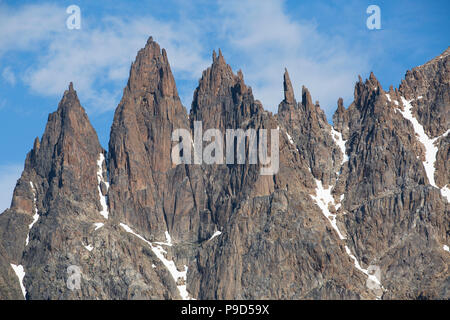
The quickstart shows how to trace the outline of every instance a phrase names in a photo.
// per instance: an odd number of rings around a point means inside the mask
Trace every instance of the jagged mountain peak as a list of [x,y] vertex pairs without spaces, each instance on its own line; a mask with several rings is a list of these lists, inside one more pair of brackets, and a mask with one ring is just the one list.
[[141,96],[147,93],[154,93],[158,92],[158,95],[171,98],[178,98],[178,94],[177,89],[167,56],[166,50],[161,48],[157,42],[150,36],[144,48],[140,49],[131,67],[130,74],[124,96]]
[[[104,152],[99,142],[97,134],[91,123],[85,110],[81,105],[76,92],[71,83],[61,99],[57,110],[49,115],[47,124],[41,140],[36,138],[32,149],[28,155],[25,164],[25,171],[32,176],[49,177],[47,183],[57,185],[61,193],[72,193],[88,194],[95,190],[97,184],[96,171],[96,165],[100,154]],[[87,165],[92,163],[92,167]]]
[[49,137],[56,138],[57,132],[53,131],[53,125],[58,126],[55,129],[61,130],[61,134],[68,130],[71,134],[83,136],[89,136],[89,138],[93,138],[93,141],[98,141],[96,132],[92,126],[85,110],[82,106],[72,82],[71,81],[67,90],[65,90],[64,94],[58,105],[58,109],[49,115],[47,127],[40,144],[42,147]]
[[[242,70],[234,74],[220,50],[212,53],[212,64],[203,73],[194,95],[190,120],[180,102],[166,52],[150,37],[131,66],[130,77],[114,116],[107,159],[72,84],[65,91],[57,110],[51,114],[42,139],[36,138],[15,191],[11,209],[0,215],[0,298],[21,297],[19,283],[23,284],[29,299],[175,299],[191,297],[198,299],[299,299],[448,298],[448,204],[445,199],[445,186],[450,184],[448,173],[448,137],[441,133],[449,128],[445,119],[448,108],[448,54],[409,73],[401,92],[390,89],[387,95],[372,72],[364,82],[360,76],[355,86],[355,100],[346,110],[342,98],[338,98],[333,128],[328,123],[318,101],[314,103],[309,90],[303,85],[301,102],[297,104],[287,68],[283,76],[284,97],[275,116],[265,110],[245,84]],[[261,163],[172,163],[173,130],[184,129],[191,133],[195,120],[202,120],[203,132],[209,129],[273,129],[279,136],[279,170],[272,176],[260,176]],[[82,289],[71,291],[66,286],[68,265],[80,266],[83,276]],[[378,290],[367,286],[370,266],[379,268],[382,275]],[[436,130],[439,139],[426,139],[424,130]],[[14,272],[19,265],[27,275],[19,282]],[[400,92],[410,100],[407,109],[401,107]],[[429,184],[428,168],[433,168],[436,184]],[[210,143],[200,136],[201,147]]]
[[33,144],[33,150],[38,151],[40,147],[40,141],[39,137],[36,137]]
[[301,102],[303,106],[309,108],[312,106],[313,106],[311,95],[308,89],[303,85],[302,88],[302,100]]
[[341,113],[341,112],[345,111],[345,108],[343,103],[343,99],[341,96],[339,99],[338,97],[337,106],[337,112]]
[[65,90],[62,98],[58,106],[58,110],[61,109],[67,110],[72,109],[76,109],[76,111],[80,111],[84,112],[84,110],[81,106],[76,90],[75,90],[72,82],[70,82],[67,90]]
[[358,77],[358,81],[355,85],[354,92],[354,101],[357,107],[368,106],[373,106],[373,104],[367,102],[373,100],[384,92],[382,87],[378,80],[375,76],[373,72],[371,72],[369,78],[363,81],[360,75]]
[[440,136],[449,130],[450,126],[450,110],[449,106],[450,102],[450,82],[449,78],[450,70],[450,48],[447,48],[443,53],[424,64],[407,71],[398,89],[400,95],[413,104],[413,113],[424,127],[426,133],[431,137],[435,137]]
[[227,64],[219,48],[219,55],[215,56],[215,50],[213,53],[213,62],[203,73],[198,85],[195,90],[192,104],[190,117],[191,121],[203,119],[205,127],[210,127],[221,128],[247,120],[256,112],[263,111],[261,104],[255,103],[251,88],[245,84],[243,72],[239,70],[236,75],[229,64]]
[[213,60],[211,66],[204,70],[202,74],[202,78],[200,79],[198,88],[201,90],[206,90],[207,88],[213,91],[213,93],[218,94],[221,87],[229,87],[235,84],[236,82],[241,80],[243,82],[242,71],[240,76],[234,74],[230,65],[226,63],[225,59],[222,53],[221,49],[219,49],[219,55],[217,56],[214,49],[213,54]]
[[283,77],[284,97],[284,102],[288,104],[296,104],[293,87],[291,82],[287,68],[285,68],[285,71]]
[[218,57],[215,50],[213,50],[213,56],[212,54],[213,60],[213,65],[214,63],[221,64],[226,64],[225,58],[224,57],[220,48],[218,50]]
[[434,64],[438,63],[442,61],[446,61],[446,60],[450,55],[450,46],[444,50],[441,54],[437,56],[423,64],[415,67],[412,70],[408,70],[407,73],[416,70],[422,69]]
[[348,121],[348,114],[343,102],[343,98],[339,98],[337,102],[337,108],[332,118],[333,122],[333,127],[345,137],[347,137],[348,129],[347,125]]

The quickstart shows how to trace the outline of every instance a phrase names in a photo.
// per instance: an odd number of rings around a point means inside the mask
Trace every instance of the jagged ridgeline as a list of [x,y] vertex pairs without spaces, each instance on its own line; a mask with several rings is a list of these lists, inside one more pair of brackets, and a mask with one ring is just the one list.
[[[266,111],[246,84],[241,70],[235,74],[220,51],[213,54],[212,64],[203,73],[194,94],[189,116],[180,100],[166,51],[150,38],[132,65],[129,79],[114,115],[108,151],[103,150],[72,85],[65,91],[57,110],[49,116],[45,132],[27,155],[24,170],[15,188],[10,209],[0,215],[0,299],[405,299],[450,299],[449,211],[450,189],[450,116],[450,49],[421,66],[408,71],[399,88],[384,91],[373,73],[365,82],[360,78],[355,86],[354,100],[346,109],[339,98],[331,126],[323,111],[305,86],[297,102],[287,69],[284,74],[284,96],[276,115]],[[274,175],[260,175],[260,164],[174,164],[171,158],[173,130],[184,129],[193,133],[195,121],[201,121],[204,131],[211,129],[277,129],[279,133],[279,171]]]

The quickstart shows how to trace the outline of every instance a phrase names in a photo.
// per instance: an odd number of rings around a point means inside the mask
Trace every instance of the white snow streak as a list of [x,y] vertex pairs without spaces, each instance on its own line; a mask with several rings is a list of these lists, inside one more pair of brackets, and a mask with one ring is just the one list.
[[104,180],[103,175],[103,164],[105,160],[104,154],[100,152],[99,158],[97,162],[98,169],[97,171],[98,189],[100,200],[101,205],[103,210],[99,213],[106,219],[108,219],[109,214],[107,205],[107,201],[106,197],[102,194],[100,186],[102,182],[106,184],[107,190],[109,187],[109,183]]
[[[435,167],[436,155],[438,151],[438,147],[435,146],[435,143],[439,138],[444,137],[450,133],[450,129],[446,131],[443,135],[430,139],[425,132],[423,127],[412,114],[412,108],[411,101],[413,100],[408,101],[403,97],[401,97],[404,106],[404,110],[399,110],[403,116],[405,118],[410,121],[419,140],[425,147],[425,160],[423,164],[430,184],[435,187],[438,188],[435,182],[434,176],[435,172]],[[445,187],[441,189],[442,195],[447,198],[448,192]]]
[[294,144],[294,142],[292,138],[288,133],[286,130],[286,135],[289,141],[293,146]]
[[30,180],[30,185],[32,190],[34,199],[33,200],[33,204],[35,209],[35,213],[33,216],[33,221],[29,226],[29,231],[26,240],[26,245],[28,245],[29,241],[29,234],[34,224],[38,221],[39,217],[36,200],[37,202],[36,195],[36,191],[32,182]]
[[448,252],[450,252],[449,246],[445,245],[443,245],[443,249]]
[[[164,255],[164,254],[168,253],[159,245],[155,246],[149,241],[140,235],[136,233],[128,226],[126,224],[120,223],[120,225],[125,231],[134,235],[143,241],[148,244],[154,253],[158,258],[165,266],[168,270],[177,285],[178,290],[183,300],[190,300],[189,294],[186,289],[186,284],[188,266],[184,265],[184,271],[178,271],[175,264],[172,260],[167,260]],[[166,231],[166,235],[167,243],[164,244],[170,243],[170,247],[172,245],[170,235]]]
[[442,188],[441,189],[441,193],[444,198],[446,198],[449,203],[450,201],[450,188],[449,190],[448,185],[447,185]]
[[[385,94],[389,102],[392,102],[392,100],[389,94]],[[394,100],[394,102],[393,100],[394,104],[398,106],[399,105],[398,101]]]
[[89,246],[84,246],[88,251],[92,251],[94,247],[91,245],[87,245]]
[[336,215],[330,212],[328,207],[331,203],[331,205],[336,205],[333,196],[331,195],[331,191],[332,185],[328,189],[324,189],[321,181],[316,179],[315,178],[317,186],[316,191],[316,195],[311,195],[311,198],[316,201],[317,204],[320,208],[325,216],[330,222],[333,228],[337,233],[340,239],[346,239],[342,234],[339,229],[336,222]]
[[11,263],[11,266],[16,274],[19,280],[20,286],[24,297],[26,300],[26,290],[23,284],[23,280],[25,276],[25,272],[23,266],[21,265],[16,265]]
[[161,245],[172,246],[172,240],[170,235],[167,230],[166,232],[165,230],[166,242],[155,242],[155,244]]
[[[334,199],[331,194],[331,185],[328,189],[324,189],[321,181],[316,179],[317,188],[316,189],[316,196],[310,195],[315,200],[317,204],[321,209],[326,218],[329,220],[333,228],[336,232],[341,240],[345,240],[346,239],[342,234],[339,229],[336,222],[336,215],[331,213],[328,208],[329,205],[333,205],[337,208],[340,207],[340,203],[336,205]],[[347,245],[345,247],[346,253],[353,261],[356,268],[362,272],[371,280],[382,287],[380,282],[375,275],[371,275],[367,269],[363,269],[360,265],[357,259],[351,252]],[[345,196],[341,194],[340,201],[342,201]],[[378,295],[377,298],[381,298]]]
[[95,231],[104,226],[104,224],[100,222],[98,223],[94,223],[95,228],[94,231]]
[[[346,252],[350,258],[354,261],[355,268],[364,273],[368,278],[368,279],[372,281],[380,286],[380,288],[384,289],[381,284],[379,280],[376,276],[369,273],[368,269],[365,269],[361,267],[357,259],[351,252],[347,245],[345,247]],[[377,296],[377,298],[381,298],[381,296]]]
[[210,241],[216,237],[222,234],[222,232],[220,231],[215,231],[214,233],[208,241]]
[[340,149],[343,155],[343,159],[341,163],[341,165],[347,161],[350,159],[346,153],[346,149],[345,146],[346,140],[343,140],[342,135],[341,133],[337,131],[332,127],[331,128],[331,136]]

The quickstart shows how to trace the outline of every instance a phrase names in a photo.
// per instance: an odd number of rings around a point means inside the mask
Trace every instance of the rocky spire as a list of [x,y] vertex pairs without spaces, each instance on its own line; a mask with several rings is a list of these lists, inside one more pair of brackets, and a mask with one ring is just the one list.
[[343,98],[340,97],[337,102],[337,108],[333,116],[333,125],[334,127],[337,131],[342,133],[344,137],[347,137],[348,130],[347,129],[348,115],[346,114],[346,110],[343,103]]
[[255,103],[251,88],[245,84],[243,74],[240,69],[235,75],[231,68],[226,62],[219,48],[219,54],[217,58],[214,51],[212,65],[202,72],[202,77],[194,93],[190,117],[191,121],[198,119],[202,119],[203,123],[203,128],[225,128],[226,126],[233,127],[239,123],[247,119],[259,109]]
[[10,209],[0,216],[0,243],[7,244],[6,256],[11,263],[22,266],[27,275],[23,283],[27,291],[27,297],[32,298],[43,297],[40,289],[41,285],[35,286],[36,283],[46,284],[46,292],[52,294],[61,290],[57,279],[59,275],[50,270],[66,268],[66,263],[73,264],[79,263],[78,250],[74,243],[81,243],[86,235],[81,225],[91,219],[92,223],[102,219],[99,213],[102,208],[98,177],[98,160],[104,152],[99,143],[97,135],[80,103],[72,83],[70,83],[69,88],[65,91],[56,111],[49,115],[47,125],[41,141],[36,138],[32,149],[27,156],[24,170],[15,188]]
[[[92,126],[84,109],[81,105],[72,83],[70,83],[68,90],[65,91],[63,97],[58,106],[57,111],[49,115],[47,125],[38,149],[39,149],[35,163],[37,172],[43,176],[48,176],[52,170],[55,170],[54,166],[61,166],[62,173],[69,169],[72,174],[79,177],[86,174],[85,178],[81,180],[67,180],[67,192],[73,192],[78,189],[81,193],[89,193],[97,187],[97,181],[95,167],[99,155],[103,150],[100,145],[98,139],[97,134]],[[62,162],[54,161],[59,158]],[[87,165],[92,163],[92,168]],[[74,153],[77,157],[73,158]]]
[[356,105],[360,107],[363,106],[370,106],[368,105],[374,106],[373,104],[367,103],[371,100],[374,100],[376,96],[380,95],[384,92],[378,80],[375,76],[373,72],[371,72],[369,77],[364,83],[360,75],[358,77],[358,81],[355,85],[354,92],[354,101]]
[[284,91],[284,101],[289,104],[296,104],[294,94],[293,86],[292,86],[288,71],[285,67],[284,79],[283,83]]
[[[191,204],[185,199],[184,207],[175,201],[175,196],[182,197],[184,187],[181,183],[186,175],[182,166],[175,167],[172,161],[172,132],[177,129],[189,129],[186,110],[181,103],[166,52],[151,37],[144,48],[140,50],[131,68],[129,80],[123,96],[115,112],[109,146],[109,162],[111,185],[109,195],[111,214],[114,218],[132,226],[144,236],[150,239],[165,241],[165,232],[170,232],[175,215],[188,213],[193,206],[191,197]],[[187,224],[180,234],[190,238]],[[178,239],[178,233],[171,233],[175,241]],[[178,173],[177,178],[170,177]],[[179,192],[176,196],[176,187]]]
[[304,107],[305,108],[310,109],[315,105],[312,103],[312,99],[309,90],[304,86],[302,86],[302,102],[301,102]]
[[[0,215],[0,299],[19,299],[23,297],[14,266],[22,267],[26,274],[23,281],[29,299],[178,299],[188,294],[197,299],[371,299],[448,299],[448,204],[445,186],[450,186],[448,159],[450,140],[448,119],[449,91],[449,50],[427,63],[408,72],[399,90],[389,89],[391,104],[373,73],[363,82],[361,76],[355,86],[355,101],[345,108],[342,98],[338,99],[333,129],[307,89],[303,86],[301,103],[296,104],[288,72],[284,76],[284,98],[275,117],[265,110],[246,85],[241,70],[234,74],[220,51],[212,54],[212,65],[204,72],[194,95],[190,121],[179,99],[166,52],[150,37],[132,65],[130,77],[114,117],[107,162],[103,160],[105,154],[71,83],[56,111],[50,115],[42,140],[36,138],[32,151],[28,154],[24,171],[15,188],[11,208]],[[174,129],[191,130],[194,120],[202,120],[204,129],[273,129],[279,136],[279,169],[274,176],[260,176],[259,164],[171,164],[171,135]],[[80,266],[83,275],[81,290],[67,290],[67,266]],[[365,284],[372,265],[380,268],[382,289],[372,290]],[[431,186],[427,170],[432,167],[436,182]],[[172,260],[178,272],[173,272],[173,263],[167,269],[167,260]],[[102,215],[102,210],[109,210],[109,219]],[[107,165],[110,169],[109,190]]]
[[[158,43],[157,43],[150,37],[147,42],[145,47],[139,51],[135,60],[131,68],[130,75],[124,96],[124,97],[142,95],[147,92],[150,93],[158,93],[158,96],[169,97],[173,99],[177,99],[178,95],[175,82],[167,57],[165,49],[161,49]],[[179,108],[178,104],[173,107],[175,108]]]
[[340,114],[341,113],[345,111],[345,108],[343,104],[343,99],[344,98],[340,97],[337,102],[337,110]]
[[425,132],[431,137],[438,137],[445,133],[450,127],[450,95],[447,93],[450,92],[450,81],[448,81],[450,70],[450,46],[438,56],[424,64],[407,71],[405,77],[402,81],[399,87],[399,96],[403,96],[407,100],[413,100],[413,105],[417,104],[417,109],[413,110],[413,114],[424,127]]
[[54,184],[60,195],[66,193],[81,197],[85,196],[95,201],[97,199],[95,191],[97,187],[96,169],[98,156],[103,150],[100,145],[95,131],[91,124],[85,111],[80,103],[71,82],[69,88],[65,92],[58,106],[57,111],[49,115],[47,124],[41,142],[37,136],[34,142],[33,148],[29,153],[26,160],[24,173],[19,181],[14,194],[11,209],[18,212],[23,212],[34,216],[33,206],[23,200],[25,196],[30,201],[34,200],[32,194],[38,191],[29,189],[32,183],[36,189],[39,184],[39,177],[45,177],[47,186]]

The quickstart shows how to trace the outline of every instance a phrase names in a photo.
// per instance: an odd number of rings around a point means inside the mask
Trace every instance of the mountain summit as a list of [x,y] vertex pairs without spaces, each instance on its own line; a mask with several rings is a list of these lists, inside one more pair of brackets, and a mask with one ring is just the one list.
[[[189,114],[181,103],[166,51],[150,37],[131,66],[130,76],[114,116],[107,153],[102,147],[72,84],[64,93],[56,111],[49,115],[46,129],[26,157],[24,170],[15,188],[10,208],[0,215],[0,299],[450,299],[450,277],[449,231],[450,172],[449,168],[450,140],[449,49],[434,59],[408,72],[398,88],[385,91],[373,73],[365,81],[360,77],[354,88],[354,100],[346,109],[340,97],[330,126],[324,112],[305,86],[297,102],[287,68],[282,76],[284,96],[275,115],[266,111],[245,82],[242,71],[233,72],[220,49],[212,54],[212,63],[202,74],[194,94]],[[213,164],[174,164],[172,157],[172,132],[181,128],[194,137],[199,121],[204,133],[209,130],[267,130],[279,136],[279,169],[274,176],[260,175],[262,164],[253,162]],[[201,135],[198,142],[204,147],[210,143]],[[245,152],[250,151],[249,137],[244,144]]]

